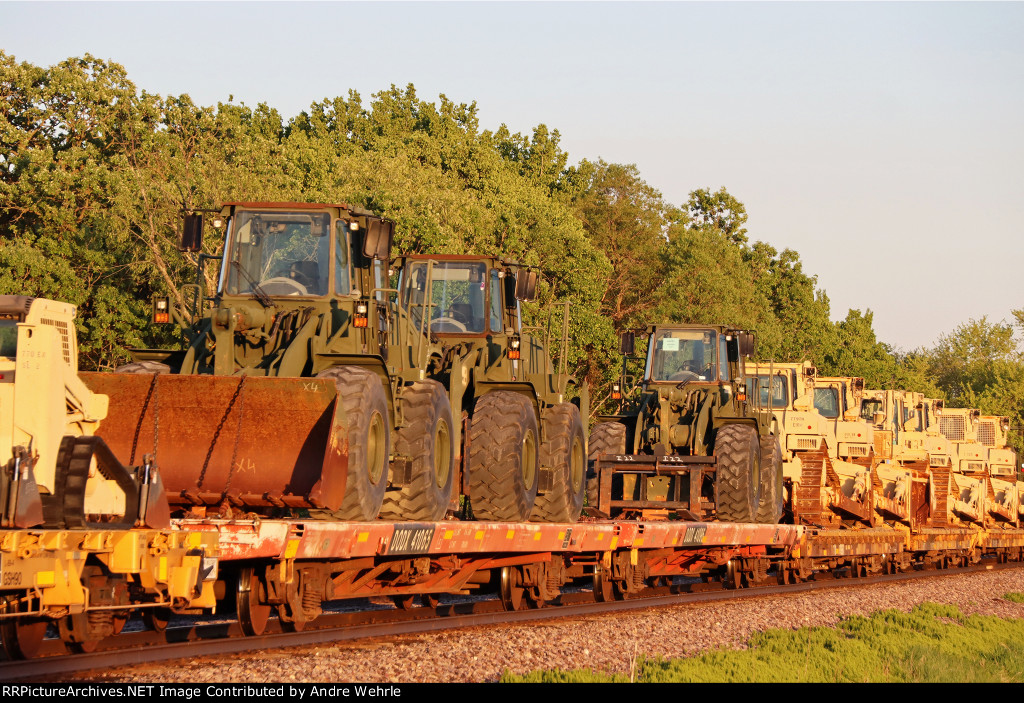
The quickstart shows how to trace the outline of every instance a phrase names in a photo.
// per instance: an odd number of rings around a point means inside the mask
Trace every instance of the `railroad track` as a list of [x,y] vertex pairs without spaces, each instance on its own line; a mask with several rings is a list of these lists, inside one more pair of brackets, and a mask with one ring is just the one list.
[[201,623],[169,628],[163,633],[151,631],[125,632],[101,642],[93,652],[68,654],[63,642],[57,638],[46,640],[38,657],[27,661],[0,661],[0,680],[7,681],[54,677],[64,674],[154,662],[364,639],[383,638],[427,632],[597,615],[685,604],[798,593],[837,587],[853,587],[1023,567],[1021,563],[998,564],[988,559],[976,565],[942,570],[931,568],[896,574],[853,578],[830,572],[818,572],[813,580],[784,585],[764,585],[730,590],[721,582],[683,584],[646,589],[646,595],[596,604],[590,591],[561,594],[559,603],[533,609],[505,611],[499,599],[484,599],[468,602],[410,609],[384,609],[326,613],[310,627],[298,632],[282,630],[280,620],[270,621],[265,635],[245,636],[237,622],[206,624]]

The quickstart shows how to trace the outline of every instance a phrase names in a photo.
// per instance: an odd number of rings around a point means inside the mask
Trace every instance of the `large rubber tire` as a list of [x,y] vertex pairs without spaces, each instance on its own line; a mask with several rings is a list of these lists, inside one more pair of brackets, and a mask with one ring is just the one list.
[[715,486],[715,496],[718,519],[725,522],[751,523],[755,521],[760,495],[760,444],[758,434],[752,426],[740,424],[729,424],[719,429],[715,441],[715,455],[717,459]]
[[143,361],[139,362],[133,362],[120,366],[115,369],[114,373],[131,374],[153,374],[170,373],[170,367],[166,364],[160,362],[150,361]]
[[761,458],[760,467],[760,499],[755,521],[764,524],[777,524],[781,519],[783,511],[783,479],[781,446],[778,437],[771,435],[766,435],[761,438],[760,445]]
[[383,519],[396,520],[436,521],[444,517],[450,503],[455,471],[453,420],[450,403],[444,387],[435,381],[428,380],[415,383],[403,390],[400,400],[405,425],[396,431],[395,448],[396,454],[412,458],[411,480],[403,486],[386,491],[380,515]]
[[[593,461],[600,456],[609,454],[622,455],[626,453],[626,426],[617,422],[605,422],[596,424],[591,431],[588,446],[588,463]],[[587,505],[592,508],[597,508],[599,495],[599,477],[588,468],[587,483]]]
[[334,512],[334,516],[342,520],[365,521],[376,519],[380,511],[386,489],[389,461],[391,420],[389,416],[386,395],[378,375],[364,368],[343,366],[324,370],[317,377],[335,380],[339,399],[345,412],[348,428],[348,471],[345,494],[341,508]]
[[553,477],[552,488],[543,495],[538,495],[530,517],[531,521],[544,522],[577,522],[583,509],[587,466],[586,443],[579,409],[573,403],[561,403],[548,410],[543,418],[544,438],[540,451],[540,464],[552,469]]
[[537,496],[539,469],[538,425],[533,405],[524,395],[506,391],[493,391],[477,399],[470,427],[469,476],[469,493],[473,514],[478,520],[517,522],[528,520]]

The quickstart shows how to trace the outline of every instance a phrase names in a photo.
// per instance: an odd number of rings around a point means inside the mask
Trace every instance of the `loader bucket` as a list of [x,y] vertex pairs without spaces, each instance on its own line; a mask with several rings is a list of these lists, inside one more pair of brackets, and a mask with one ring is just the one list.
[[347,422],[334,383],[316,379],[91,373],[81,373],[81,378],[92,391],[109,395],[109,412],[97,431],[118,458],[129,466],[142,465],[144,454],[154,455],[170,504],[218,505],[226,499],[236,505],[251,507],[305,507],[335,510],[341,507],[345,492],[348,462]]

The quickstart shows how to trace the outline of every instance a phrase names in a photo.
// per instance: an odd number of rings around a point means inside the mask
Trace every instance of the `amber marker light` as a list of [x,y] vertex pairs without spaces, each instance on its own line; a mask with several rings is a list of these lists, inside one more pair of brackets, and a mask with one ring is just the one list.
[[519,335],[513,335],[509,341],[508,358],[512,360],[516,360],[520,359],[520,339]]
[[360,301],[356,303],[355,310],[355,314],[353,324],[355,328],[364,328],[368,327],[368,307],[365,301]]
[[170,305],[168,297],[156,297],[153,299],[152,322],[156,324],[165,324],[170,323]]

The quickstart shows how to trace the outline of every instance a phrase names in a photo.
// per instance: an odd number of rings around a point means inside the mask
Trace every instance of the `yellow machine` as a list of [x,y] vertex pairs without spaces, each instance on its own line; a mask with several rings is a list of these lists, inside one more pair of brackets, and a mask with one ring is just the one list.
[[0,645],[9,658],[31,657],[38,651],[51,624],[70,649],[89,650],[102,638],[118,632],[133,612],[140,611],[153,627],[165,626],[170,613],[212,609],[219,551],[216,534],[187,533],[171,528],[168,505],[157,468],[147,458],[135,469],[125,468],[95,432],[108,412],[108,396],[91,392],[78,377],[74,305],[39,298],[0,295],[0,528]]
[[873,439],[871,426],[862,421],[858,413],[863,383],[860,378],[818,377],[810,360],[799,363],[748,363],[746,369],[751,386],[748,391],[761,408],[772,409],[776,432],[782,445],[787,504],[797,523],[832,525],[861,523],[873,526],[875,520],[872,493]]
[[141,519],[152,527],[165,527],[170,521],[158,474],[146,461],[137,474],[123,467],[100,438],[93,435],[108,411],[108,397],[91,392],[78,377],[74,305],[39,298],[0,295],[0,464],[3,468],[3,479],[0,483],[0,524],[4,527],[85,527],[94,519],[103,521],[105,527],[131,527]]

